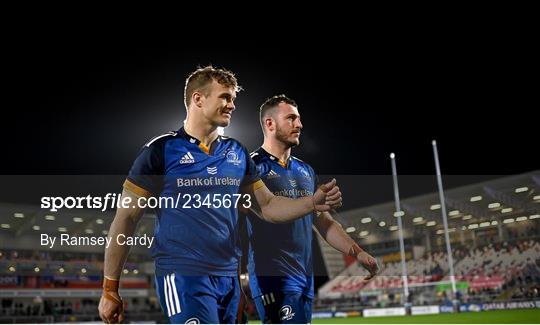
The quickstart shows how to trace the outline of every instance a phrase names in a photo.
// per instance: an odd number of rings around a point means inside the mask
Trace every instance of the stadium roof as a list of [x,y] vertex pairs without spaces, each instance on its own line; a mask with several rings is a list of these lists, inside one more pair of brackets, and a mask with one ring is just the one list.
[[[540,218],[540,171],[502,178],[472,185],[446,190],[445,197],[449,231],[468,230],[493,227]],[[338,214],[337,219],[349,233],[356,233],[358,237],[368,240],[372,234],[388,234],[387,239],[397,239],[397,222],[395,202],[391,201],[386,203],[342,212]],[[438,191],[428,194],[401,200],[402,220],[405,231],[405,237],[416,236],[426,233],[430,235],[442,234],[443,225],[441,208]]]

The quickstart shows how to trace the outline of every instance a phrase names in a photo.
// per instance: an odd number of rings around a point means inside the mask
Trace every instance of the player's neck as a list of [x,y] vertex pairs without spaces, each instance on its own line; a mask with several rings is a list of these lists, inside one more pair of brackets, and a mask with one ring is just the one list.
[[274,156],[279,159],[283,162],[287,162],[291,154],[291,147],[278,141],[272,141],[266,138],[262,146],[263,149]]
[[208,147],[217,139],[218,135],[217,127],[212,126],[207,123],[198,122],[193,119],[188,118],[185,123],[184,126],[186,133],[195,138]]

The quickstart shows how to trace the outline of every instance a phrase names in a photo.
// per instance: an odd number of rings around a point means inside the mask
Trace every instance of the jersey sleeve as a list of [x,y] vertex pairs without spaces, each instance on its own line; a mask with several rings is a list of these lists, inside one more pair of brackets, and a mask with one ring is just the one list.
[[130,170],[127,178],[124,184],[124,188],[140,196],[147,196],[157,195],[160,193],[163,186],[164,162],[163,145],[163,141],[158,141],[144,146],[139,153]]
[[246,172],[242,181],[241,188],[245,188],[248,186],[252,186],[252,190],[254,191],[258,189],[264,185],[264,184],[260,177],[256,164],[249,154],[246,148],[242,147],[246,157]]

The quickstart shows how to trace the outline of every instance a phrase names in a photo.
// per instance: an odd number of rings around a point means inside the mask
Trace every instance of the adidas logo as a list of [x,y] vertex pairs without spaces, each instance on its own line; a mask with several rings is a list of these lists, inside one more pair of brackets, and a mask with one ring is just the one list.
[[194,158],[190,152],[188,152],[179,160],[180,164],[184,164],[193,163],[195,162]]
[[213,175],[217,174],[218,170],[217,172],[217,167],[207,167],[207,170],[208,174]]
[[267,175],[267,178],[275,178],[280,177],[280,175],[274,171],[272,170],[270,170]]

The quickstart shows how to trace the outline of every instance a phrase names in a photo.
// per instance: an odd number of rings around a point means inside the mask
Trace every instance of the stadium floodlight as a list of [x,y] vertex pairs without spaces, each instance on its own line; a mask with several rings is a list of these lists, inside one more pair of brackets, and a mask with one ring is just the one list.
[[1,224],[0,227],[4,229],[10,229],[11,228],[10,224]]
[[91,229],[85,229],[85,233],[88,234],[93,234],[93,230]]
[[515,222],[514,218],[507,218],[509,219],[504,219],[503,222],[505,224],[507,224]]
[[530,215],[529,218],[530,220],[535,219],[536,219],[540,218],[540,215],[538,214],[534,214],[536,215]]
[[14,213],[14,217],[17,218],[24,218],[24,214],[22,213]]
[[533,197],[533,201],[534,200],[537,201],[535,200],[540,200],[540,195],[537,195]]
[[83,219],[79,217],[75,217],[74,216],[73,221],[77,223],[82,223],[83,221]]
[[413,223],[419,223],[423,221],[424,220],[423,217],[416,217],[414,218],[413,219]]
[[501,211],[501,213],[508,213],[513,211],[513,208],[503,208]]
[[449,212],[448,215],[449,217],[450,215],[450,217],[459,215],[460,211],[458,210],[453,210]]
[[396,217],[401,217],[405,215],[405,212],[403,211],[398,211],[394,212],[393,216]]
[[87,272],[86,268],[82,268],[81,271],[81,273],[86,274],[84,273],[88,273]]
[[66,270],[62,267],[61,267],[57,270],[61,273],[64,273],[65,271]]
[[103,224],[104,220],[103,222],[103,219],[98,218],[97,220],[96,218],[96,223],[99,224]]
[[467,215],[463,216],[462,220],[468,220],[472,218],[472,215],[468,214],[470,215]]
[[[444,234],[444,229],[440,229],[435,232],[440,235],[440,234]],[[455,232],[456,230],[456,228],[452,228],[448,229],[448,232]]]
[[430,206],[430,210],[437,210],[441,208],[441,205],[439,204],[434,204]]
[[369,235],[369,231],[361,231],[359,234],[360,237],[365,237]]
[[108,235],[108,230],[103,230],[102,233],[104,235]]
[[463,230],[467,230],[467,226],[463,225],[461,229]]
[[437,223],[434,221],[430,221],[426,223],[427,228],[428,227],[435,226]]
[[46,215],[45,218],[45,220],[52,221],[56,220],[55,219],[55,216],[53,215]]
[[490,222],[483,222],[478,226],[482,227],[486,227],[490,226]]
[[346,227],[346,232],[349,233],[355,232],[356,230],[356,228],[354,227],[348,227],[347,229]]
[[392,226],[390,226],[389,229],[390,231],[394,231],[398,230],[398,226],[394,225]]
[[58,227],[58,231],[61,232],[67,232],[67,228],[65,227]]
[[470,224],[468,227],[469,230],[478,228],[478,224],[474,223],[476,224]]
[[515,193],[520,193],[528,191],[530,189],[527,187],[519,187],[521,188],[516,188],[515,191]]
[[35,267],[34,270],[34,272],[38,273],[39,271],[40,273],[40,268],[39,267]]
[[496,202],[492,203],[491,202],[488,206],[489,209],[493,209],[498,208],[501,206],[500,203]]
[[[137,269],[134,269],[133,272],[136,276],[139,272]],[[242,280],[242,275],[240,276],[241,278]],[[245,275],[244,276],[245,278]]]
[[498,221],[497,220],[493,220],[491,223],[492,226],[498,225]]
[[11,272],[15,272],[16,270],[17,269],[13,266],[11,266],[7,269]]
[[124,269],[123,272],[124,274],[128,274],[129,272],[129,270],[128,269]]
[[386,222],[385,221],[381,221],[380,223],[379,221],[379,226],[382,227],[386,226]]
[[482,200],[482,196],[474,196],[470,198],[470,202],[475,202],[480,201]]
[[369,223],[373,220],[369,217],[365,217],[367,218],[362,218],[361,221],[361,223],[366,224],[364,223]]
[[524,221],[528,219],[526,216],[522,216],[515,219],[517,220],[515,221],[519,222]]
[[40,226],[38,225],[34,225],[32,228],[33,230],[38,231],[40,230]]

